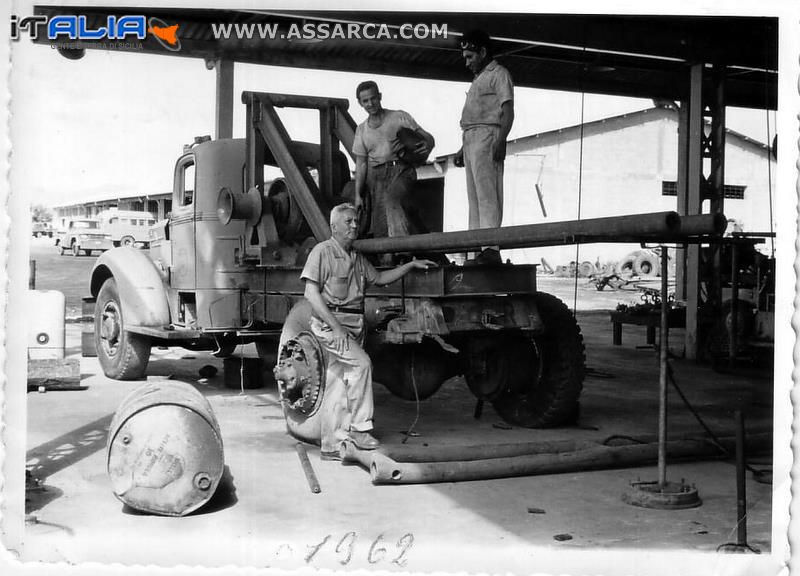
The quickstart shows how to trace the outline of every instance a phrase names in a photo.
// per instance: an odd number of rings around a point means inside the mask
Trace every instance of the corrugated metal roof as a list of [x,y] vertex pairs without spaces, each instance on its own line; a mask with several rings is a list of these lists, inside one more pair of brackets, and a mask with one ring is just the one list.
[[[122,8],[35,6],[36,15],[84,14],[93,28],[105,22],[108,15],[144,14],[178,26],[181,51],[169,52],[152,35],[142,42],[141,51],[137,47],[124,50],[192,58],[228,58],[239,62],[460,81],[470,81],[456,42],[463,31],[479,26],[492,34],[499,60],[510,70],[517,86],[654,98],[685,99],[689,87],[688,65],[696,62],[725,64],[728,105],[774,109],[777,103],[778,22],[776,18],[752,17],[580,15],[497,13],[318,11],[273,13],[256,11],[165,8]],[[285,35],[291,25],[362,22],[396,27],[404,23],[426,23],[447,26],[448,38],[404,40],[398,39],[330,39],[311,41],[288,38],[264,40],[214,37],[212,23],[274,25]],[[103,45],[89,41],[88,48],[103,49]]]

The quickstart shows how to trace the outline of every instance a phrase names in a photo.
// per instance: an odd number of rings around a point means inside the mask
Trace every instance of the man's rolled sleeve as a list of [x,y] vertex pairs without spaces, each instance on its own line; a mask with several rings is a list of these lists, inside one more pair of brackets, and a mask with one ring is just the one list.
[[508,71],[503,68],[498,68],[498,73],[495,77],[495,88],[500,105],[508,101],[512,101],[513,103],[514,95],[513,97],[514,88],[512,79]]
[[325,279],[323,274],[321,253],[322,251],[322,245],[318,243],[311,251],[301,274],[301,279],[313,281],[319,285],[321,290]]

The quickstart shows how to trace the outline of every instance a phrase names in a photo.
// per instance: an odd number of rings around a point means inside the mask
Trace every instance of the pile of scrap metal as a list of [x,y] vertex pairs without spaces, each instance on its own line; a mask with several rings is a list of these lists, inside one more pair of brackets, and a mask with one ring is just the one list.
[[[638,250],[631,252],[614,264],[608,264],[589,276],[590,280],[595,286],[598,291],[602,291],[608,286],[615,290],[624,289],[633,282],[645,278],[656,278],[660,276],[660,248]],[[674,259],[668,256],[671,270],[674,270]]]

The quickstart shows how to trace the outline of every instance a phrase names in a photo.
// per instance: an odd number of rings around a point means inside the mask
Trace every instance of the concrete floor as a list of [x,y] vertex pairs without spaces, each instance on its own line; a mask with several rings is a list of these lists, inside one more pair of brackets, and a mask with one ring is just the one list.
[[[715,554],[719,545],[736,540],[735,466],[724,460],[669,464],[667,478],[696,484],[704,504],[699,508],[677,511],[648,510],[627,505],[619,498],[632,480],[656,480],[656,466],[469,482],[405,486],[372,486],[368,472],[358,466],[320,461],[317,447],[308,452],[323,491],[311,494],[290,437],[286,432],[275,389],[229,390],[223,385],[222,362],[205,354],[176,349],[154,350],[147,379],[170,377],[195,384],[208,398],[219,421],[225,447],[226,476],[209,505],[183,519],[149,516],[129,510],[113,496],[105,469],[105,439],[110,419],[124,396],[142,382],[116,382],[103,377],[96,359],[81,360],[83,390],[28,393],[27,466],[43,487],[27,493],[27,521],[21,558],[27,561],[183,565],[431,571],[514,572],[547,571],[577,573],[626,567],[635,573],[710,573],[700,567],[734,567],[737,574],[780,565],[780,558],[769,553],[773,544],[772,485],[757,482],[747,473],[748,543],[762,551],[761,556]],[[638,436],[657,432],[658,367],[654,350],[637,348],[645,342],[644,328],[626,326],[623,347],[611,346],[611,329],[606,312],[579,312],[590,371],[581,401],[581,417],[575,426],[551,430],[504,429],[493,426],[501,421],[488,404],[480,421],[473,420],[474,401],[461,378],[453,379],[419,407],[418,435],[409,444],[485,444],[538,440],[601,440],[615,434]],[[718,435],[733,435],[733,409],[745,409],[749,433],[772,430],[772,384],[770,374],[745,371],[727,375],[681,360],[673,360],[677,382]],[[385,444],[399,443],[416,416],[416,404],[397,399],[376,384],[376,432]],[[703,430],[673,393],[670,398],[670,435],[703,435]],[[79,353],[79,324],[68,324],[68,352]],[[219,376],[198,382],[198,369],[207,363],[220,367]],[[758,468],[770,468],[770,453],[757,456]],[[670,552],[668,563],[652,562],[658,552]],[[670,336],[676,353],[680,353],[680,333]]]

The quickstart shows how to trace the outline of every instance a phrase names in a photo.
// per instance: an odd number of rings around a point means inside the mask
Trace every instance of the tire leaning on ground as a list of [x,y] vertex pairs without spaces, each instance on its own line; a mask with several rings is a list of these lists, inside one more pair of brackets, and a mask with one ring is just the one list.
[[103,284],[96,299],[94,324],[95,343],[98,359],[105,375],[110,378],[121,380],[133,380],[143,376],[149,360],[151,345],[148,337],[129,332],[124,329],[124,315],[115,278],[109,278]]
[[592,262],[588,261],[584,261],[579,264],[578,269],[578,273],[579,277],[588,277],[593,275],[597,273],[597,268]]
[[641,251],[633,263],[633,270],[634,274],[643,277],[655,277],[660,276],[660,260],[657,255],[649,251]]
[[634,263],[638,255],[638,250],[637,252],[633,252],[627,255],[618,261],[616,268],[616,273],[620,276],[630,276],[634,273],[633,268]]
[[492,403],[499,415],[510,424],[531,428],[553,427],[566,423],[575,417],[585,374],[585,350],[580,328],[570,310],[561,300],[547,293],[537,293],[535,297],[538,310],[545,328],[543,333],[532,338],[519,337],[513,352],[515,364],[509,372],[513,375],[506,390]]

